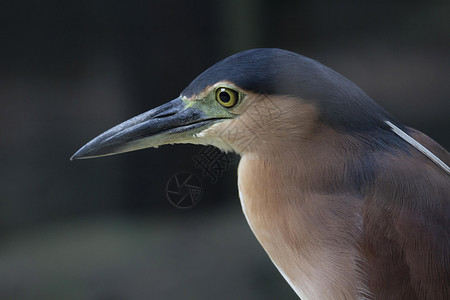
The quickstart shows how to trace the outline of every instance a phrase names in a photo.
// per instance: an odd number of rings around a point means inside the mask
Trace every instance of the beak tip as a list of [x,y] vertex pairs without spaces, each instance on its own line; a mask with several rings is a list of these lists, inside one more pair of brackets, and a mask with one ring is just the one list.
[[89,158],[90,151],[84,146],[77,151],[70,157],[70,161],[78,160],[86,158]]
[[82,158],[82,155],[79,154],[80,151],[77,151],[77,152],[73,154],[70,158],[70,161],[78,160],[78,159]]
[[116,152],[118,151],[113,148],[107,147],[103,147],[100,145],[96,146],[92,144],[92,141],[87,144],[74,153],[70,158],[70,161],[87,159],[113,155],[122,152]]

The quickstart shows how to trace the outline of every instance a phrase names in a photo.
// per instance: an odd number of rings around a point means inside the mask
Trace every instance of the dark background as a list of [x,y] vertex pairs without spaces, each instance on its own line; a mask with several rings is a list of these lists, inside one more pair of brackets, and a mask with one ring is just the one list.
[[[81,146],[99,133],[128,118],[177,97],[183,88],[202,71],[219,60],[236,52],[255,47],[278,47],[301,53],[316,59],[351,79],[404,123],[423,131],[449,149],[450,45],[450,1],[271,1],[267,0],[213,1],[85,1],[1,1],[0,11],[0,299],[296,299],[295,295],[276,270],[251,233],[241,212],[236,184],[237,156],[229,156],[235,162],[214,185],[194,166],[193,157],[203,148],[190,145],[168,146],[100,159],[70,162],[69,157]],[[168,180],[179,171],[195,172],[203,182],[204,193],[200,203],[190,210],[179,210],[166,201],[165,190]]]

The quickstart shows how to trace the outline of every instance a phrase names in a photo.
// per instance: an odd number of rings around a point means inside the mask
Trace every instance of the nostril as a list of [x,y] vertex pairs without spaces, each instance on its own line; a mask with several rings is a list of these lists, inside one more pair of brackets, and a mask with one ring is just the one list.
[[176,112],[169,112],[165,113],[162,113],[155,116],[152,118],[156,119],[169,117],[176,114]]

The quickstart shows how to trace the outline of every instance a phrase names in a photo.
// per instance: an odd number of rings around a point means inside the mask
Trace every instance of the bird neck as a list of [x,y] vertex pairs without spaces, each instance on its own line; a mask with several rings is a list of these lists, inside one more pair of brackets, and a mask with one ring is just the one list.
[[309,126],[308,135],[303,134],[289,134],[287,138],[280,139],[277,143],[260,143],[249,151],[242,154],[243,161],[249,161],[255,170],[254,176],[267,178],[262,174],[271,174],[272,178],[282,179],[286,182],[292,182],[296,189],[306,192],[318,192],[327,194],[338,193],[346,193],[361,197],[366,184],[375,172],[378,153],[369,149],[354,136],[336,131],[326,125],[318,123]]
[[[359,223],[360,201],[351,201],[359,191],[349,187],[342,191],[342,174],[345,169],[343,154],[350,155],[351,143],[342,141],[331,129],[324,128],[316,130],[316,137],[306,140],[293,140],[267,152],[263,150],[243,154],[238,171],[239,193],[244,213],[253,232],[279,270],[302,299],[337,299],[333,293],[338,293],[346,299],[357,299],[360,291],[366,290],[365,285],[359,276],[362,262],[357,250],[358,246],[352,244],[360,238]],[[329,138],[327,143],[318,142],[325,137]],[[343,198],[336,202],[336,196]]]

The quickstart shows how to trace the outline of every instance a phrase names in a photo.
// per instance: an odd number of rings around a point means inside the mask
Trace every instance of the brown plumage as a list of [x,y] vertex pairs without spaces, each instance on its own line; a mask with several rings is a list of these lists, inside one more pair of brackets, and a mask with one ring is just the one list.
[[[202,133],[203,139],[219,136],[242,156],[239,168],[239,188],[243,210],[254,233],[271,258],[302,299],[413,299],[448,299],[450,278],[449,209],[450,183],[448,174],[412,146],[388,153],[361,143],[360,139],[371,140],[370,136],[356,137],[336,131],[320,122],[317,112],[311,105],[285,97],[267,97],[256,96],[248,101],[273,110],[253,110],[246,107],[238,119],[217,124]],[[370,183],[363,186],[354,186],[346,183],[345,174],[365,164],[364,159],[372,160],[371,164],[377,166]],[[423,133],[411,129],[409,134],[449,164],[450,154]],[[256,138],[249,142],[249,134],[241,124],[246,124]],[[256,118],[261,126],[254,126]]]
[[[425,134],[404,126],[380,107],[355,85],[337,73],[314,61],[286,51],[275,49],[257,49],[240,53],[221,62],[206,71],[191,83],[178,99],[119,125],[99,136],[77,152],[73,158],[102,156],[170,143],[210,144],[242,155],[238,170],[238,185],[243,211],[253,232],[283,276],[302,299],[450,299],[450,156],[448,152]],[[414,145],[407,141],[412,136]],[[432,153],[423,152],[424,147]]]

